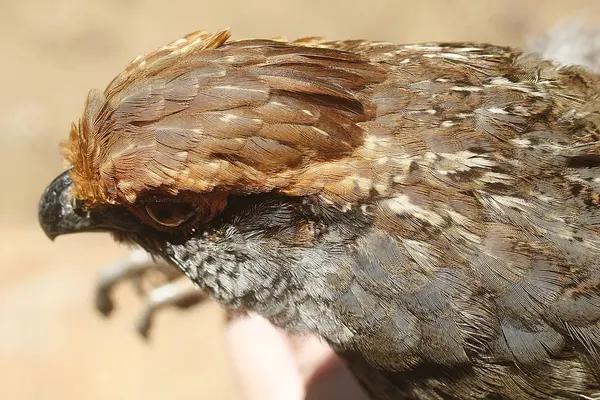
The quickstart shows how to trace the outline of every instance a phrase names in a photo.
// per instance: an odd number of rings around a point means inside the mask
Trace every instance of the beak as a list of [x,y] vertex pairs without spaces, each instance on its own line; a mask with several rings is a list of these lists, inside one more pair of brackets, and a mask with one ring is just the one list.
[[84,210],[82,201],[71,196],[73,183],[69,175],[69,171],[65,171],[52,181],[43,193],[39,203],[38,216],[40,225],[48,237],[53,240],[60,235],[81,232],[107,232],[116,230],[133,232],[141,230],[140,223],[135,216],[120,207],[110,206]]

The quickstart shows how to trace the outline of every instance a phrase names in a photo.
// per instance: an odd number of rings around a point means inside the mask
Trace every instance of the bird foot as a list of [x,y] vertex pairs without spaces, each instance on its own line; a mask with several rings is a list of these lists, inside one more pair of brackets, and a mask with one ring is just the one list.
[[105,316],[109,316],[114,309],[114,303],[112,299],[112,293],[115,286],[121,282],[128,281],[132,282],[137,292],[145,301],[142,311],[136,320],[136,331],[144,338],[148,338],[154,317],[158,310],[167,307],[187,308],[197,304],[206,299],[207,295],[199,289],[184,275],[162,259],[153,259],[151,255],[142,249],[135,249],[125,257],[101,269],[98,279],[95,292],[95,308]]

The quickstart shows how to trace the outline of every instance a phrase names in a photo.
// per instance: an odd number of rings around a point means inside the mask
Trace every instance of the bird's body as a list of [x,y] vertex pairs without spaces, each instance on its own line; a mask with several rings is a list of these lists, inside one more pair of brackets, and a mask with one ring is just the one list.
[[81,121],[72,131],[65,153],[73,167],[61,182],[80,203],[65,206],[79,219],[66,230],[61,219],[49,221],[50,204],[66,205],[55,183],[43,197],[40,218],[48,234],[96,228],[116,231],[116,239],[134,242],[171,262],[228,308],[253,310],[292,332],[315,334],[325,339],[343,357],[374,399],[575,399],[600,393],[600,77],[578,67],[562,67],[509,48],[469,43],[409,45],[362,41],[327,42],[319,39],[227,41],[227,31],[214,35],[195,33],[134,62],[102,92],[91,92]]

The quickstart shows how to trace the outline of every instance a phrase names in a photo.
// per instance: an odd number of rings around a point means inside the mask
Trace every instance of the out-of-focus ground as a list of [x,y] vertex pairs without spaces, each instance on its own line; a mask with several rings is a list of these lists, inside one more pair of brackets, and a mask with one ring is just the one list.
[[199,28],[211,31],[231,26],[234,38],[284,36],[291,38],[320,35],[334,39],[363,38],[400,42],[472,40],[520,46],[533,36],[542,33],[564,17],[600,17],[600,2],[580,0],[562,1],[375,1],[248,1],[58,0],[0,1],[0,257],[0,399],[239,399],[229,368],[222,336],[222,316],[218,307],[210,303],[187,313],[169,310],[160,315],[150,343],[142,343],[131,328],[140,306],[132,288],[125,285],[117,291],[119,308],[112,319],[105,321],[92,309],[92,288],[98,268],[126,253],[106,235],[77,235],[50,242],[37,226],[37,201],[45,185],[63,168],[57,143],[66,136],[71,121],[79,117],[87,90],[104,87],[130,59]]

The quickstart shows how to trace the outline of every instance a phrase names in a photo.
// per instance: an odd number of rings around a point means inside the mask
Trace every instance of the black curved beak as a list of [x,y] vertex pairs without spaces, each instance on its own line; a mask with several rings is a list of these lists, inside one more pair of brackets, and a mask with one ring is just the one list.
[[81,232],[107,232],[116,230],[134,232],[140,230],[140,223],[135,216],[122,208],[109,206],[90,209],[84,209],[83,202],[71,196],[73,183],[69,175],[69,171],[65,171],[53,180],[45,190],[39,202],[38,215],[40,225],[48,237],[53,240],[60,235]]

